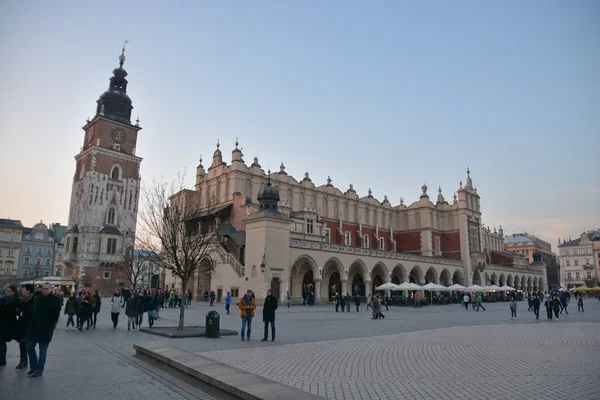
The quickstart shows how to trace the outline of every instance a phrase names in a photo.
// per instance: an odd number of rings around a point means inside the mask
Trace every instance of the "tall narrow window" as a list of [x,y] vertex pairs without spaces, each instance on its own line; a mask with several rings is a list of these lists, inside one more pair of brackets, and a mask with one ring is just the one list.
[[479,252],[479,242],[478,229],[474,227],[470,228],[470,244],[471,252]]
[[313,234],[314,232],[314,220],[310,219],[307,219],[306,222],[306,232],[309,234]]
[[351,232],[347,231],[345,233],[345,245],[347,246],[351,246]]
[[115,208],[111,206],[109,209],[108,213],[107,222],[109,224],[114,224],[115,222]]
[[440,237],[435,237],[435,254],[436,256],[440,256],[441,254],[441,241]]
[[328,243],[331,241],[330,236],[330,228],[326,228],[324,229],[325,235],[325,242],[329,242]]
[[382,237],[380,237],[379,240],[379,249],[381,250],[385,250],[385,239]]
[[369,239],[369,235],[367,234],[366,233],[363,237],[363,244],[364,248],[369,248],[370,246]]
[[72,252],[76,253],[78,249],[78,237],[74,237],[73,240]]
[[110,174],[111,179],[115,180],[119,180],[120,178],[120,170],[119,166],[115,165],[112,169],[111,172],[111,176]]
[[109,254],[115,254],[116,252],[116,247],[117,239],[113,238],[109,238],[107,242],[107,251],[105,251]]

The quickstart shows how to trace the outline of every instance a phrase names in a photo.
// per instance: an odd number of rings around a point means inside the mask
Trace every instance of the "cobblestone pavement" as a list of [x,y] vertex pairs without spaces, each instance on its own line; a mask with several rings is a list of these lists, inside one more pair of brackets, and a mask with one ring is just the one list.
[[264,347],[200,353],[210,358],[303,390],[331,399],[413,399],[474,398],[503,399],[507,398],[554,399],[565,398],[598,399],[597,384],[600,378],[600,325],[591,323],[574,323],[539,326],[532,324],[444,328],[424,332]]
[[[467,399],[479,396],[495,398],[495,393],[535,393],[534,399],[551,392],[546,398],[555,398],[559,392],[585,399],[591,378],[598,379],[600,351],[596,335],[590,327],[597,326],[596,332],[600,332],[600,304],[598,300],[586,300],[586,313],[576,313],[576,307],[558,321],[535,320],[524,303],[519,303],[519,319],[511,322],[507,303],[488,304],[486,312],[465,311],[456,305],[421,308],[391,307],[384,321],[371,321],[369,311],[335,313],[333,306],[280,306],[277,312],[277,342],[262,342],[261,309],[257,309],[252,342],[243,342],[234,336],[211,339],[200,338],[172,339],[126,329],[124,313],[121,313],[119,329],[112,331],[108,302],[105,298],[97,329],[78,333],[58,328],[50,346],[46,371],[41,379],[27,378],[13,368],[18,362],[17,342],[9,343],[8,366],[0,369],[1,398],[20,399],[42,394],[50,400],[73,396],[89,398],[129,395],[167,395],[169,399],[214,399],[213,395],[133,356],[133,344],[156,341],[206,355],[229,364],[332,399],[389,399],[418,398],[419,389],[433,398],[440,398],[436,390],[451,390]],[[204,302],[194,304],[186,312],[186,325],[203,325],[206,312],[210,309]],[[239,310],[234,308],[231,315],[226,315],[220,303],[216,308],[221,314],[221,328],[238,330],[240,325]],[[176,326],[179,309],[164,309],[156,326]],[[59,327],[64,327],[65,317],[61,316]],[[474,339],[483,340],[489,337],[493,340],[481,343]],[[551,362],[557,365],[555,369],[545,366]],[[538,339],[535,343],[525,341],[531,337]],[[533,366],[534,373],[522,372]]]
[[[18,371],[14,368],[19,362],[18,345],[15,341],[8,343],[8,365],[0,368],[0,399],[32,399],[41,398],[51,400],[70,398],[96,399],[103,398],[163,398],[171,400],[196,399],[221,399],[202,389],[164,371],[133,356],[133,348],[124,349],[121,343],[139,332],[128,332],[122,328],[113,332],[110,322],[110,315],[107,306],[106,311],[99,319],[97,329],[81,332],[64,330],[65,317],[61,316],[58,327],[50,344],[44,376],[40,378],[28,378],[25,370]],[[144,335],[143,341],[152,341],[155,335]],[[138,342],[141,337],[137,336]]]

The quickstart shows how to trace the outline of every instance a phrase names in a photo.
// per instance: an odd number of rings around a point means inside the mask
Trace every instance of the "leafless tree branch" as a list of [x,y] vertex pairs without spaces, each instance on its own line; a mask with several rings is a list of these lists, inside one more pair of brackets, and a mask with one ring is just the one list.
[[[215,201],[214,196],[202,196],[203,193],[185,189],[183,183],[183,175],[180,174],[177,181],[170,183],[154,180],[152,184],[142,190],[142,205],[138,217],[138,241],[140,248],[155,254],[154,264],[161,269],[165,269],[181,280],[183,291],[187,286],[188,282],[192,279],[202,260],[209,255],[217,240],[216,230],[211,226],[202,225],[203,216],[211,215],[214,209]],[[185,307],[181,307],[178,329],[184,329],[184,315]]]

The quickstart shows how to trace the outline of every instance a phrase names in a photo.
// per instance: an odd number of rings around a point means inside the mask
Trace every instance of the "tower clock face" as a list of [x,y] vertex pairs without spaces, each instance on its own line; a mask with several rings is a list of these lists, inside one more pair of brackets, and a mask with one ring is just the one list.
[[123,142],[125,140],[126,136],[125,130],[121,128],[114,128],[112,131],[111,135],[113,139],[114,140],[119,143]]

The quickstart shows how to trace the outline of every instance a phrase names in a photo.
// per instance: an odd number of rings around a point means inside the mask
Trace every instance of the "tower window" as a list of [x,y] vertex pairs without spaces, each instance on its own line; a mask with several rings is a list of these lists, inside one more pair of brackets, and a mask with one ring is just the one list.
[[114,254],[116,253],[116,249],[117,239],[111,238],[109,238],[107,242],[107,251],[105,251],[109,254]]
[[114,146],[114,150],[119,152],[121,151],[121,147],[120,144],[115,144]]
[[115,209],[114,207],[110,207],[108,212],[107,221],[108,224],[114,224],[115,218]]
[[[114,165],[111,171],[110,178],[114,180],[120,180],[121,176],[121,173],[120,168],[118,165]],[[120,150],[120,145],[116,144],[115,146],[115,150],[117,150],[116,147],[118,145]]]

